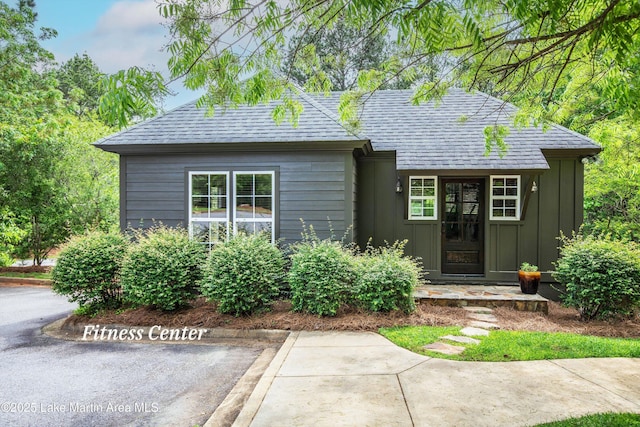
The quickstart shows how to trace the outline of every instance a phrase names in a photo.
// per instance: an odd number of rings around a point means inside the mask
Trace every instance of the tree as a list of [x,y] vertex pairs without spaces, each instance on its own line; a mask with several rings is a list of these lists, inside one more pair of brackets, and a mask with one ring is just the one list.
[[[564,0],[490,0],[479,2],[475,0],[378,1],[360,0],[294,0],[290,2],[234,0],[224,4],[211,0],[162,0],[159,4],[160,13],[168,19],[173,39],[168,45],[171,79],[183,79],[189,89],[207,88],[207,92],[200,100],[200,104],[209,106],[247,104],[282,98],[284,103],[273,112],[276,117],[288,116],[294,118],[299,108],[285,90],[290,87],[291,75],[281,75],[287,33],[311,34],[340,22],[369,35],[393,35],[403,50],[385,61],[379,70],[359,70],[358,91],[373,91],[398,75],[410,77],[429,68],[435,56],[443,56],[451,66],[441,72],[436,81],[426,81],[416,87],[415,102],[439,95],[449,86],[456,84],[469,88],[488,87],[508,97],[527,89],[529,81],[537,82],[530,112],[544,118],[546,103],[552,99],[562,77],[571,73],[575,65],[605,63],[610,72],[603,78],[608,82],[634,82],[636,77],[627,73],[639,61],[635,53],[640,42],[639,30],[640,4],[632,0],[586,1]],[[152,93],[166,83],[157,79],[121,79],[122,87],[104,99],[114,117],[126,123],[127,105],[151,101],[145,94]],[[635,105],[640,85],[619,85],[616,94],[624,103]],[[301,54],[294,60],[299,65],[305,63],[310,70],[318,64],[317,51],[311,48],[296,50]],[[339,110],[347,121],[361,98],[346,95]],[[328,86],[326,77],[308,80],[303,89],[323,92]]]
[[99,104],[99,99],[104,92],[101,82],[105,77],[93,60],[85,53],[81,56],[77,54],[59,67],[53,71],[53,75],[58,81],[58,88],[63,94],[66,100],[70,103],[71,107],[78,116],[85,114],[92,111],[96,111]]
[[61,243],[72,234],[88,228],[107,228],[117,222],[113,214],[117,200],[117,167],[114,156],[95,149],[88,144],[113,131],[95,119],[95,113],[88,113],[79,118],[71,110],[72,103],[66,101],[52,73],[44,71],[53,65],[53,56],[39,45],[39,40],[55,35],[55,31],[45,29],[39,36],[34,33],[36,18],[32,2],[20,1],[18,8],[11,8],[0,1],[0,197],[1,215],[6,226],[0,227],[0,250],[12,252],[22,257],[32,256],[35,263],[40,264],[52,248]]
[[[380,33],[370,35],[367,31],[351,27],[342,20],[338,20],[333,27],[322,27],[312,32],[308,31],[296,35],[289,41],[286,55],[283,66],[283,72],[288,75],[299,85],[304,85],[311,79],[320,79],[325,82],[331,82],[330,90],[346,91],[356,88],[358,75],[361,70],[381,69],[383,62],[390,57],[394,48],[387,37]],[[312,68],[298,59],[310,55],[317,57],[319,61]],[[396,88],[408,87],[409,83],[401,81],[386,85],[382,88],[392,87]]]

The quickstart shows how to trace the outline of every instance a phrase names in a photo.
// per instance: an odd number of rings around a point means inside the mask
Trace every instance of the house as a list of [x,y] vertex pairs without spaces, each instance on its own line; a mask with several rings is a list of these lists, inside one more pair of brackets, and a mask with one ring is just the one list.
[[[588,138],[559,126],[514,128],[511,120],[515,107],[487,95],[452,89],[437,106],[432,102],[416,106],[410,102],[411,91],[378,91],[366,101],[361,117],[361,132],[353,133],[341,125],[335,115],[340,93],[313,96],[299,94],[304,110],[296,128],[287,122],[277,126],[270,115],[274,105],[247,106],[221,111],[209,118],[193,102],[96,142],[98,148],[120,154],[121,228],[149,226],[155,221],[189,227],[191,233],[209,244],[226,237],[227,230],[269,231],[273,240],[296,241],[302,232],[301,218],[323,237],[333,231],[339,238],[345,233],[362,247],[371,239],[374,245],[407,239],[406,253],[421,258],[430,279],[482,282],[515,281],[514,273],[522,261],[538,264],[543,271],[551,270],[558,255],[557,235],[579,229],[583,219],[583,159],[598,153],[601,148]],[[510,147],[506,155],[485,155],[485,128],[498,124],[512,128],[504,140]],[[547,272],[542,280],[552,281]]]

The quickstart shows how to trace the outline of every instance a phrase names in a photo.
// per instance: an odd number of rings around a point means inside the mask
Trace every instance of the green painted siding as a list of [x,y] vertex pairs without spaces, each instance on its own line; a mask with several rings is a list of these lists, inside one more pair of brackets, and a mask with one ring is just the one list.
[[[583,184],[583,167],[579,159],[549,158],[550,170],[536,176],[522,175],[521,182],[522,201],[528,196],[524,219],[519,221],[489,221],[488,211],[485,217],[485,276],[456,277],[457,280],[501,282],[516,282],[515,275],[520,263],[525,261],[539,265],[541,270],[545,272],[553,269],[553,263],[558,257],[558,236],[561,231],[568,235],[582,224]],[[391,242],[398,240],[409,239],[406,249],[408,254],[421,258],[431,280],[446,279],[440,274],[441,256],[440,218],[435,221],[407,221],[407,207],[408,176],[402,176],[404,190],[402,194],[395,194],[396,173],[393,153],[375,153],[359,160],[358,190],[358,244],[363,247],[371,236],[374,245],[383,245],[385,241]],[[466,176],[485,178],[485,209],[490,205],[489,184],[489,174],[475,173]],[[538,192],[526,194],[530,180],[535,180]],[[543,280],[551,280],[550,274],[543,274]],[[429,171],[423,175],[433,175]]]

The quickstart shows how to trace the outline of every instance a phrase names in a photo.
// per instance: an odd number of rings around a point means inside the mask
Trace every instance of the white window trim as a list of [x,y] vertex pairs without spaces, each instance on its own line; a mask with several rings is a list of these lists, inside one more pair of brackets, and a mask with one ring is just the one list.
[[[521,175],[490,175],[490,199],[489,206],[490,220],[495,221],[519,221],[521,216],[520,205],[520,200],[522,192],[521,183]],[[517,179],[517,196],[493,196],[494,182],[493,183],[494,178],[503,179]],[[500,217],[493,215],[493,203],[494,199],[503,200],[515,200],[516,202],[515,211],[516,209],[516,217],[508,217],[504,216]]]
[[[231,216],[230,207],[230,173],[227,171],[189,171],[188,178],[188,186],[189,184],[188,193],[188,204],[189,208],[188,211],[189,225],[188,229],[190,238],[193,238],[193,229],[192,224],[197,222],[204,223],[212,223],[214,222],[227,224],[227,240],[229,236],[230,220]],[[224,175],[226,179],[226,199],[227,203],[226,216],[225,218],[194,218],[192,210],[193,208],[193,196],[192,179],[193,175]],[[210,198],[210,194],[207,196]],[[211,244],[212,242],[207,242]]]
[[[275,171],[254,171],[248,170],[246,171],[233,171],[233,224],[234,234],[238,233],[238,223],[271,222],[271,242],[275,243]],[[257,174],[271,175],[271,219],[259,218],[239,218],[236,216],[237,196],[236,179],[237,175],[259,175]]]
[[[408,220],[437,220],[438,216],[438,176],[415,176],[409,176],[408,187]],[[434,179],[434,196],[411,196],[411,179]],[[434,202],[434,216],[413,216],[411,212],[411,204],[412,200],[428,200],[433,198]]]

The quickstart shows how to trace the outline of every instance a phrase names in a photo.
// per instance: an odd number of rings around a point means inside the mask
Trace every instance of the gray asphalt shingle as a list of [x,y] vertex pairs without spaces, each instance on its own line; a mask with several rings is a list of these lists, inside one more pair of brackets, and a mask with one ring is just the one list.
[[[208,116],[192,102],[160,116],[103,139],[95,145],[117,151],[118,146],[145,144],[194,144],[282,142],[351,142],[370,140],[374,151],[396,151],[397,170],[441,170],[445,169],[478,170],[549,169],[541,149],[574,149],[597,152],[599,148],[592,140],[555,124],[544,130],[539,127],[515,128],[512,124],[512,116],[516,110],[513,106],[481,93],[469,93],[459,89],[451,89],[437,105],[432,101],[416,106],[411,103],[411,91],[378,91],[366,100],[362,113],[361,129],[356,135],[341,125],[335,115],[341,93],[333,93],[329,96],[304,94],[299,97],[305,109],[296,128],[286,121],[277,126],[270,115],[276,103],[226,110],[218,109],[213,117]],[[509,146],[507,154],[500,159],[496,151],[485,157],[485,127],[502,124],[511,130],[505,141]]]

